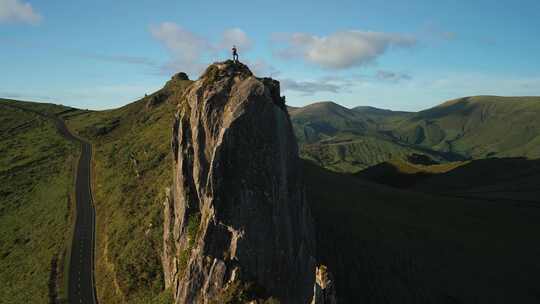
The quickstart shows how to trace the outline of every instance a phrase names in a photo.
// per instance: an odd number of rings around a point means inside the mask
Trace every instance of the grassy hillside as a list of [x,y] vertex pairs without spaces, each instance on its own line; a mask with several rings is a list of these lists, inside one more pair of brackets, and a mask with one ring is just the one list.
[[[503,196],[496,200],[470,197],[466,198],[401,190],[371,183],[353,176],[331,172],[306,162],[304,166],[308,198],[315,218],[318,237],[318,252],[321,261],[334,273],[338,296],[345,303],[537,303],[540,299],[540,288],[537,283],[540,279],[539,244],[535,241],[540,227],[539,196],[532,191],[539,188],[526,187],[514,189],[533,200],[535,205],[517,204]],[[465,165],[454,170],[467,170]],[[528,185],[539,179],[532,177]]]
[[293,124],[295,128],[295,134],[299,142],[312,143],[322,140],[331,138],[334,136],[343,132],[347,133],[362,134],[366,132],[370,127],[368,123],[362,116],[351,110],[332,102],[318,102],[302,108],[289,108],[289,112],[293,120]]
[[385,109],[381,109],[369,106],[359,106],[351,109],[357,113],[364,117],[369,122],[376,125],[377,129],[382,130],[388,129],[391,126],[410,117],[415,114],[412,112],[398,111],[394,111]]
[[[329,266],[336,278],[338,295],[345,303],[469,303],[539,302],[540,267],[537,261],[540,249],[534,240],[540,224],[538,179],[540,168],[538,160],[493,158],[477,161],[447,162],[457,154],[479,157],[513,153],[536,158],[536,99],[508,101],[483,97],[455,101],[418,113],[395,112],[370,108],[347,109],[331,103],[289,109],[301,148],[302,156],[335,171],[353,172],[378,164],[356,175],[341,174],[328,171],[307,161],[303,161],[307,194],[317,226],[319,261]],[[97,215],[96,285],[101,303],[169,303],[171,296],[164,291],[160,257],[162,250],[162,207],[164,191],[171,183],[170,137],[176,101],[191,81],[177,75],[160,91],[119,109],[104,111],[68,111],[60,106],[23,103],[17,104],[48,113],[60,113],[72,130],[91,141],[94,147],[93,189]],[[2,299],[9,299],[8,303],[39,302],[48,294],[48,281],[52,261],[61,257],[68,220],[68,199],[72,180],[71,167],[76,148],[55,134],[54,126],[45,119],[34,114],[2,106],[1,114],[0,195],[2,202],[0,213],[0,278],[6,287],[2,289]],[[440,143],[460,132],[463,136],[451,140],[451,150]],[[498,131],[497,144],[490,143],[489,130]],[[496,129],[501,120],[507,123],[506,130]],[[412,137],[424,133],[422,141]],[[512,140],[517,134],[531,134]],[[494,154],[493,146],[502,149]],[[35,252],[30,259],[27,252]]]
[[399,141],[388,129],[392,126],[403,121],[413,113],[397,112],[369,107],[361,107],[349,109],[331,102],[319,102],[300,108],[289,108],[294,130],[299,143],[301,156],[331,170],[341,172],[355,172],[393,158],[404,158],[411,154],[424,154],[441,161],[453,158],[451,156],[435,152],[425,147],[418,147],[405,141]]
[[50,297],[59,292],[63,297],[63,262],[66,248],[70,245],[68,241],[71,213],[73,207],[72,190],[75,160],[78,154],[78,146],[66,140],[57,133],[55,125],[51,120],[30,112],[7,106],[13,105],[44,113],[54,114],[68,109],[62,106],[5,100],[0,100],[0,281],[3,285],[0,289],[0,297],[2,303],[48,303]]
[[513,97],[477,96],[452,100],[430,109],[420,112],[406,120],[396,124],[392,129],[393,133],[398,137],[406,142],[441,151],[450,151],[468,157],[476,158],[495,157],[522,157],[535,158],[540,157],[540,110],[540,97]]
[[302,158],[311,160],[328,169],[339,172],[356,172],[382,162],[392,159],[405,159],[408,155],[415,154],[425,154],[440,161],[447,160],[444,156],[426,149],[418,149],[414,147],[392,141],[376,135],[358,135],[347,133],[341,133],[330,139],[323,140],[313,144],[300,144],[300,154]]
[[409,188],[426,179],[438,174],[448,172],[460,166],[466,165],[469,161],[445,163],[441,164],[418,164],[402,159],[391,159],[356,173],[354,175],[358,177],[378,183],[398,188]]
[[503,201],[517,205],[530,205],[537,206],[540,202],[540,160],[529,160],[522,158],[491,158],[469,162],[446,172],[442,174],[436,174],[415,184],[413,189],[419,191],[435,193],[453,197],[476,198],[492,202]]
[[536,158],[540,157],[540,107],[540,97],[512,97],[478,96],[452,100],[430,109],[416,113],[385,110],[371,107],[359,107],[348,109],[331,102],[317,103],[300,108],[289,108],[296,135],[299,141],[302,158],[311,160],[328,169],[341,172],[355,172],[392,159],[404,159],[411,154],[424,154],[441,161],[456,161],[474,158],[499,157],[521,157]]
[[94,169],[93,186],[96,209],[97,227],[96,281],[98,298],[101,303],[167,303],[170,295],[163,292],[164,286],[160,256],[162,252],[162,206],[165,190],[172,181],[170,144],[173,118],[177,107],[169,101],[176,100],[191,81],[174,78],[163,89],[136,102],[115,110],[85,113],[66,117],[69,126],[79,134],[92,142],[94,149]]

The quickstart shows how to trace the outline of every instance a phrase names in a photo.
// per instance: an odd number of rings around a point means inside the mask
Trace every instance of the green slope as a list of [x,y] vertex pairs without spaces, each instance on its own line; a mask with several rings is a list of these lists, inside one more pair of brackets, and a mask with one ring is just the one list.
[[169,295],[163,291],[164,285],[160,256],[162,252],[162,205],[166,188],[172,181],[170,143],[172,135],[172,124],[177,107],[169,100],[180,100],[179,96],[191,82],[175,76],[164,88],[147,97],[118,109],[88,113],[66,117],[68,125],[82,136],[90,140],[94,147],[94,189],[97,224],[97,247],[96,280],[98,300],[102,303],[167,303]]
[[410,161],[402,159],[391,159],[368,168],[354,174],[355,176],[369,180],[377,183],[399,188],[409,188],[424,180],[436,175],[450,171],[460,166],[466,165],[469,161],[461,162],[454,162],[439,164],[422,164],[414,163]]
[[398,111],[394,111],[386,109],[381,109],[369,106],[360,106],[350,109],[359,114],[372,123],[375,124],[377,129],[381,130],[385,130],[389,128],[393,125],[406,119],[415,114],[412,112]]
[[[370,108],[347,109],[332,103],[320,103],[313,106],[289,109],[300,144],[302,156],[335,171],[353,172],[386,161],[391,162],[365,170],[385,183],[410,188],[406,190],[379,185],[355,176],[331,172],[304,161],[307,194],[317,224],[319,260],[330,267],[336,277],[338,296],[346,303],[417,302],[448,303],[470,302],[503,303],[515,300],[524,303],[537,301],[540,294],[536,283],[540,278],[537,260],[540,249],[534,240],[540,224],[537,208],[537,164],[527,160],[514,161],[490,159],[485,162],[446,163],[452,156],[435,150],[475,155],[457,147],[469,147],[470,151],[479,151],[490,144],[489,130],[497,130],[506,139],[526,131],[536,135],[536,99],[516,99],[514,103],[504,99],[482,98],[464,101],[460,100],[419,113],[395,112]],[[162,194],[171,181],[170,152],[171,126],[176,107],[171,101],[178,99],[190,81],[176,77],[161,90],[125,107],[107,111],[69,111],[62,114],[71,128],[94,144],[94,190],[97,215],[97,249],[96,282],[100,303],[167,303],[171,296],[164,292],[160,256],[162,249]],[[52,134],[38,133],[34,125],[25,123],[21,134],[34,134],[24,140],[3,143],[1,151],[40,150],[27,157],[57,151],[39,147],[46,144],[63,147],[51,138]],[[534,157],[539,144],[535,136],[498,142],[497,146],[513,153]],[[23,217],[8,207],[12,193],[34,202],[39,192],[19,193],[24,186],[2,191],[2,224],[17,225],[3,214]],[[4,233],[1,248],[16,248],[0,261],[21,267],[9,258],[17,254],[20,243]],[[423,154],[443,164],[432,166],[403,162],[412,154]],[[463,136],[452,141],[452,149],[445,149],[439,141],[461,126]],[[30,118],[3,112],[2,125],[13,126]],[[58,251],[55,242],[38,262],[48,264]],[[20,183],[28,183],[28,177],[46,171],[33,169],[19,178]],[[47,189],[63,189],[65,178],[56,183],[47,182]],[[50,212],[55,220],[38,215],[53,224],[66,209]],[[61,112],[62,107],[37,105],[42,111]],[[419,142],[416,131],[422,124],[432,126],[424,129],[424,139]],[[507,134],[495,126],[502,120],[509,122]],[[38,228],[21,225],[16,230],[26,232]],[[17,152],[13,153],[6,157],[3,165],[8,166]],[[419,174],[423,176],[410,184],[408,179]],[[14,268],[3,268],[6,279]],[[40,267],[29,263],[27,274],[33,270]],[[55,157],[66,161],[66,154],[57,153]],[[40,132],[48,130],[43,123],[38,124]],[[388,168],[397,175],[387,177]],[[54,202],[63,200],[59,193]],[[18,246],[6,247],[9,241]],[[27,299],[21,293],[18,301]],[[17,277],[17,283],[26,281]],[[18,185],[10,182],[3,185]]]
[[328,169],[339,172],[356,172],[382,162],[392,159],[405,159],[408,155],[415,154],[425,154],[439,161],[446,161],[444,156],[426,149],[421,149],[405,144],[399,143],[375,134],[360,135],[347,133],[341,133],[330,139],[323,140],[313,144],[300,144],[300,154],[302,158],[311,160]]
[[[504,195],[494,198],[495,192],[490,192],[491,197],[462,197],[455,195],[406,191],[375,184],[353,176],[327,171],[315,165],[305,162],[304,167],[307,195],[315,218],[318,237],[317,249],[320,261],[334,273],[338,296],[342,303],[537,303],[540,298],[540,264],[538,257],[540,246],[536,240],[540,225],[540,202],[537,189],[529,186],[538,180],[538,165],[534,165],[537,173],[519,181],[527,186],[514,188],[514,193],[528,196],[534,203],[518,204]],[[514,174],[508,174],[508,179],[524,173],[519,170]],[[470,171],[465,165],[454,170]],[[470,182],[477,179],[477,174],[472,174]],[[505,189],[502,177],[498,184]],[[506,171],[513,166],[505,165]],[[440,183],[447,186],[447,180]]]
[[389,131],[391,126],[401,122],[413,114],[406,112],[397,112],[369,107],[360,107],[352,109],[348,109],[332,102],[319,102],[300,108],[289,108],[294,130],[300,146],[300,153],[303,158],[311,160],[328,169],[340,172],[356,172],[360,170],[393,158],[404,158],[411,154],[424,154],[440,161],[445,161],[454,157],[433,151],[426,147],[420,147],[398,139]]
[[332,102],[318,102],[302,108],[289,108],[289,112],[291,116],[296,136],[300,143],[311,143],[330,138],[342,132],[350,132],[356,134],[363,134],[370,128],[369,123],[360,115],[351,110]]
[[63,106],[6,100],[0,100],[0,281],[2,285],[0,289],[0,298],[2,303],[48,303],[49,297],[64,296],[63,284],[64,256],[70,244],[68,239],[73,201],[72,196],[73,170],[78,152],[78,146],[67,140],[57,133],[55,124],[50,120],[31,112],[12,107],[16,106],[43,113],[53,114],[68,110]]
[[433,108],[415,113],[385,110],[371,107],[359,107],[348,109],[331,102],[317,103],[300,108],[289,109],[300,147],[302,157],[311,160],[324,167],[335,171],[346,172],[355,172],[391,159],[402,159],[411,154],[424,154],[443,162],[463,160],[471,158],[502,157],[519,157],[540,158],[540,97],[513,97],[477,96],[452,100]]
[[472,198],[476,198],[494,202],[497,201],[503,201],[518,205],[537,205],[540,201],[540,159],[530,160],[522,158],[491,158],[471,161],[442,174],[436,174],[415,184],[413,189],[419,191],[435,193],[457,197]]
[[441,151],[449,151],[460,154],[466,157],[481,158],[496,156],[501,157],[519,157],[540,158],[540,97],[513,97],[477,96],[463,98],[449,101],[438,106],[418,113],[412,117],[395,125],[392,130],[396,136],[409,143]]

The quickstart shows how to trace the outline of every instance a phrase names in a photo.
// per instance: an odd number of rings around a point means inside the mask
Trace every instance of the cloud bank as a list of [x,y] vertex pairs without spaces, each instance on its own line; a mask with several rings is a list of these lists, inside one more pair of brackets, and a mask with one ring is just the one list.
[[223,32],[222,37],[223,35],[221,42],[219,46],[222,49],[229,49],[234,45],[240,50],[245,52],[250,50],[252,46],[252,42],[251,40],[244,31],[238,28],[231,28],[233,29],[228,29]]
[[298,81],[291,79],[284,79],[280,81],[284,91],[290,90],[299,92],[303,93],[307,95],[311,95],[318,92],[325,92],[338,93],[340,89],[340,86],[326,82]]
[[404,73],[388,71],[384,70],[378,70],[375,75],[375,78],[379,80],[393,82],[398,82],[404,80],[411,80],[412,76],[408,74]]
[[236,28],[227,29],[222,33],[221,38],[217,43],[210,40],[184,28],[173,22],[164,22],[158,25],[151,26],[150,31],[152,36],[163,45],[170,55],[170,60],[161,68],[162,72],[170,74],[175,72],[182,71],[196,74],[200,73],[207,64],[207,61],[212,61],[212,58],[217,58],[220,52],[227,51],[235,44],[241,53],[247,51],[252,47],[252,41],[242,29]]
[[318,36],[304,33],[284,34],[275,36],[274,42],[285,42],[285,48],[274,53],[278,56],[285,59],[300,58],[309,63],[328,69],[345,69],[357,66],[361,66],[372,62],[389,50],[393,48],[406,48],[414,46],[417,43],[415,38],[403,35],[377,32],[351,30],[349,31],[343,31],[334,33],[328,36]]
[[25,23],[33,25],[39,24],[42,19],[41,15],[34,11],[33,7],[28,3],[24,3],[18,0],[0,0],[0,23]]

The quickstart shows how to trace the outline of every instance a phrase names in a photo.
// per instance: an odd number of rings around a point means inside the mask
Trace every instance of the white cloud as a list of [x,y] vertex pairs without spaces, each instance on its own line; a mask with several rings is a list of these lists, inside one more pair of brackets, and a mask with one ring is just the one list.
[[233,29],[228,29],[223,32],[223,37],[221,42],[220,47],[227,50],[234,45],[237,47],[239,52],[243,51],[247,51],[251,48],[252,44],[250,39],[244,31],[238,28],[231,28]]
[[280,73],[280,71],[278,70],[273,66],[262,59],[258,59],[254,61],[248,60],[243,60],[243,61],[250,69],[253,73],[255,75],[259,77],[277,77]]
[[34,11],[32,7],[29,3],[20,2],[19,0],[0,0],[0,23],[5,22],[19,22],[26,23],[34,25],[38,24],[42,19],[41,15]]
[[320,93],[324,92],[331,93],[340,93],[348,90],[352,83],[349,79],[342,77],[324,77],[317,80],[298,81],[293,79],[286,78],[280,80],[281,87],[284,92],[289,91],[299,92],[304,96],[310,96],[316,93]]
[[171,22],[164,22],[156,26],[151,26],[150,31],[153,37],[163,44],[170,53],[171,55],[171,59],[163,68],[164,72],[171,73],[178,71],[179,69],[191,73],[198,73],[202,68],[201,57],[212,48],[207,40]]
[[377,32],[350,30],[352,31],[343,31],[334,33],[328,36],[321,37],[304,33],[285,34],[277,37],[274,41],[286,42],[286,48],[278,51],[277,55],[284,58],[301,58],[310,63],[329,69],[344,69],[356,66],[360,66],[372,62],[391,48],[404,47],[410,47],[416,44],[416,39],[412,37],[396,34],[392,34]]
[[205,68],[209,61],[214,61],[210,58],[219,58],[219,51],[228,50],[234,45],[238,47],[240,52],[248,50],[252,47],[252,42],[246,33],[239,28],[225,29],[219,42],[214,42],[207,38],[198,35],[172,22],[164,22],[150,27],[150,32],[154,38],[164,45],[170,54],[171,58],[161,69],[164,73],[171,74],[180,71],[184,71],[193,74],[199,74]]
[[387,81],[392,82],[398,82],[404,80],[409,80],[413,78],[409,75],[409,74],[397,72],[388,71],[384,70],[378,70],[375,75],[375,78],[379,80]]
[[280,80],[283,91],[290,91],[299,92],[304,96],[313,95],[317,93],[332,93],[337,94],[350,93],[352,88],[357,88],[360,86],[367,86],[387,83],[388,84],[396,84],[406,80],[411,80],[412,78],[409,74],[384,70],[379,70],[374,73],[359,75],[355,74],[351,75],[329,75],[312,80],[303,80],[301,81],[288,78]]

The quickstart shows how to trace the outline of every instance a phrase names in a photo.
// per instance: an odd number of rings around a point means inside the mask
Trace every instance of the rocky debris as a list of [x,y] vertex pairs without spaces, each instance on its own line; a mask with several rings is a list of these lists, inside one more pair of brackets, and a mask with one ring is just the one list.
[[179,110],[174,123],[172,140],[174,175],[173,185],[164,203],[164,240],[163,263],[166,288],[172,289],[175,303],[226,303],[234,301],[244,303],[261,303],[261,299],[275,303],[308,303],[312,302],[315,279],[315,237],[313,221],[305,196],[297,146],[290,120],[279,91],[279,82],[268,78],[255,78],[246,65],[230,61],[212,64],[199,79],[192,84],[177,102]]
[[337,304],[337,300],[335,290],[333,277],[325,265],[321,265],[316,268],[316,281],[314,287],[314,295],[311,304]]

